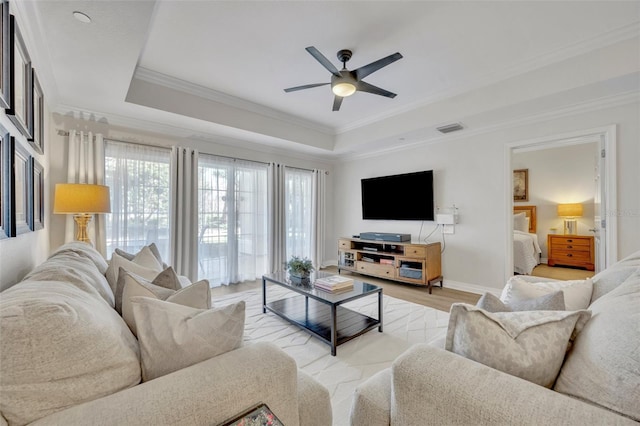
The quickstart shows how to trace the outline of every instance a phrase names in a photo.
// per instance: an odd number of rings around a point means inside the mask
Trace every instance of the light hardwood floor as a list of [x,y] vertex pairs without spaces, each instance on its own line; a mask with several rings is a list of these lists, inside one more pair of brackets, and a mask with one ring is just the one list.
[[531,274],[533,276],[543,277],[561,280],[583,280],[594,276],[594,272],[582,269],[556,266],[552,267],[545,264],[540,264],[534,268]]
[[[398,283],[391,281],[357,274],[353,274],[355,279],[371,283],[383,287],[383,294],[400,299],[430,307],[443,311],[449,312],[450,308],[453,303],[459,302],[475,304],[481,295],[447,288],[434,287],[430,295],[425,287],[416,286]],[[261,290],[261,280],[257,280],[228,286],[215,287],[211,290],[214,302],[216,297],[243,291],[254,290]],[[337,267],[329,267],[322,270],[328,272],[337,273]],[[347,271],[342,274],[349,274]]]

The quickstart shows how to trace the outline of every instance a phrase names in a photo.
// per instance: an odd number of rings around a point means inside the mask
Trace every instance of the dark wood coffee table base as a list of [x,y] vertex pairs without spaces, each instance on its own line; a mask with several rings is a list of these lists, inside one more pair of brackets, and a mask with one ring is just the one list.
[[382,289],[377,290],[378,300],[378,320],[343,307],[339,304],[316,299],[302,292],[298,295],[266,303],[266,284],[267,280],[263,277],[263,313],[269,311],[294,324],[331,346],[331,355],[336,356],[336,347],[377,327],[379,332],[383,332],[382,317]]

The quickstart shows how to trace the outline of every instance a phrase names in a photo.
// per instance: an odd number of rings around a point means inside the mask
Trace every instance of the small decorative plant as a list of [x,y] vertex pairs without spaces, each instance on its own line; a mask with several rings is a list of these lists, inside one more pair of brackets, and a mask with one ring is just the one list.
[[290,260],[285,263],[285,267],[289,272],[292,275],[300,277],[308,277],[314,269],[312,261],[306,258],[301,258],[297,256],[292,256]]

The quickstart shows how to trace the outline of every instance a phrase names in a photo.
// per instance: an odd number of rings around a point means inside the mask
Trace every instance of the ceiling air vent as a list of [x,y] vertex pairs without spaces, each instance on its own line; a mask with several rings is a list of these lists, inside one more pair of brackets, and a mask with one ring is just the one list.
[[445,134],[461,130],[463,129],[463,127],[461,123],[453,123],[444,126],[438,127],[437,126],[437,130],[442,133]]

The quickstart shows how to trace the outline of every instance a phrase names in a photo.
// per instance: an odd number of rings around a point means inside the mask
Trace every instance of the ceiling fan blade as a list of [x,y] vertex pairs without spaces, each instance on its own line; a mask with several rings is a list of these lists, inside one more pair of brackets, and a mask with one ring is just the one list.
[[326,85],[328,85],[331,83],[318,83],[316,84],[311,84],[300,86],[293,87],[284,89],[285,92],[290,92],[307,89]]
[[319,51],[315,47],[311,46],[305,49],[321,64],[330,72],[337,77],[341,76],[337,68]]
[[361,67],[353,71],[355,74],[357,79],[360,80],[374,72],[404,57],[399,53],[397,52],[393,54],[386,57],[373,62],[367,65]]
[[397,94],[390,92],[386,90],[370,84],[360,80],[357,84],[357,91],[366,92],[387,97],[392,98],[396,97]]
[[333,109],[331,110],[335,111],[339,111],[343,98],[344,97],[336,96],[334,98]]

